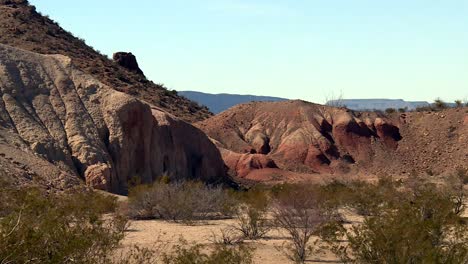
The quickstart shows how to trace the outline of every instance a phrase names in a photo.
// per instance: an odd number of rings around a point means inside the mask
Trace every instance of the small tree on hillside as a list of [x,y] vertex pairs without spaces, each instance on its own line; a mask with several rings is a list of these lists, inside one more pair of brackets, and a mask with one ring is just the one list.
[[438,110],[443,109],[447,108],[447,104],[440,98],[437,98],[434,102],[434,104],[435,108],[440,109]]

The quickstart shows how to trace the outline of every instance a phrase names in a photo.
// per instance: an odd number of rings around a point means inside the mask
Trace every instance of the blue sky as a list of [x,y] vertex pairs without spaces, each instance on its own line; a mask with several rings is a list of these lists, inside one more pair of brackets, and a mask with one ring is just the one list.
[[85,39],[88,44],[109,55],[117,51],[131,51],[136,55],[141,67],[149,79],[175,90],[193,90],[214,93],[233,93],[277,96],[323,103],[325,99],[342,93],[345,98],[397,98],[432,101],[436,96],[448,101],[468,98],[468,0],[283,0],[144,0],[134,1],[112,0],[86,0],[74,1],[52,0],[29,0],[41,12],[48,15],[74,34]]

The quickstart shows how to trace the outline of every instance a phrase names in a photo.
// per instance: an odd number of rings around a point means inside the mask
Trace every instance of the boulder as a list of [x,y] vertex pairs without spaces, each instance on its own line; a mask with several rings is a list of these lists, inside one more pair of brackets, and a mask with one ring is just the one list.
[[136,58],[132,53],[128,52],[117,52],[113,54],[113,59],[116,63],[132,72],[134,72],[141,75],[144,75],[143,71],[140,69]]

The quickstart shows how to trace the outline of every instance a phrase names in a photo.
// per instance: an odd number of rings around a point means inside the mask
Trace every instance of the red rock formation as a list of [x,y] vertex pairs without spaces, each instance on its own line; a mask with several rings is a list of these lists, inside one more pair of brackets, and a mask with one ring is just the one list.
[[269,168],[278,168],[274,161],[266,156],[261,154],[241,154],[230,151],[229,150],[221,149],[222,156],[226,164],[238,177],[243,178],[250,174],[253,170]]
[[[341,173],[343,168],[352,164],[367,163],[373,160],[375,144],[396,148],[400,139],[399,128],[385,117],[372,114],[358,116],[348,110],[318,105],[300,101],[291,101],[287,102],[263,103],[253,103],[240,105],[207,120],[196,124],[217,142],[218,147],[228,149],[222,151],[225,162],[240,177],[246,177],[252,170],[277,167],[286,170],[315,173]],[[265,164],[276,164],[269,167]],[[256,155],[246,154],[242,153],[255,153]],[[259,163],[259,166],[251,165]]]

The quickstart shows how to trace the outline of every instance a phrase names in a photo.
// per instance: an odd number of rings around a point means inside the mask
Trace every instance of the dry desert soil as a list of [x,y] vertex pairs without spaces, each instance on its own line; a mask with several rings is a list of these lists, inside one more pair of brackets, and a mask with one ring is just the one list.
[[[181,238],[187,241],[189,245],[196,244],[200,244],[210,246],[214,246],[213,236],[221,236],[221,230],[236,224],[234,219],[208,221],[202,224],[194,225],[187,225],[180,223],[175,223],[158,220],[154,220],[132,221],[125,239],[123,243],[124,248],[130,248],[136,245],[148,248],[157,248],[162,244],[164,249],[170,249],[175,245],[179,244]],[[291,263],[283,253],[276,248],[282,248],[284,243],[288,241],[285,233],[276,230],[272,230],[267,234],[266,238],[254,241],[247,239],[244,243],[255,248],[254,255],[254,263],[265,263],[272,264]],[[325,251],[319,255],[312,257],[309,263],[340,263],[338,259],[329,251]]]

